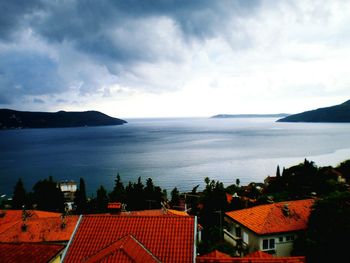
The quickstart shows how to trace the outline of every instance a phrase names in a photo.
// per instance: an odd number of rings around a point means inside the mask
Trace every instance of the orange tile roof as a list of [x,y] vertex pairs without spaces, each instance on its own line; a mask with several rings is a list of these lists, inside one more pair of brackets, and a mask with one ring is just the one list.
[[27,243],[0,243],[0,261],[3,263],[28,263],[32,262],[39,263],[44,263],[48,262],[59,254],[63,250],[64,246],[62,245],[47,244]]
[[195,221],[193,217],[173,216],[123,216],[101,215],[84,215],[81,220],[74,237],[68,249],[64,262],[80,262],[89,258],[97,254],[115,243],[123,237],[131,235],[158,259],[162,262],[192,262],[194,253],[194,228]]
[[[0,222],[0,233],[1,233],[10,227],[18,223],[18,222],[22,222],[22,210],[3,210],[1,211]],[[27,210],[28,219],[39,218],[56,217],[60,217],[61,213],[48,212],[44,211],[34,210]]]
[[78,216],[68,216],[66,219],[66,226],[63,228],[61,227],[62,221],[60,217],[34,218],[28,218],[26,222],[27,227],[27,231],[22,231],[21,226],[23,225],[22,220],[16,222],[0,233],[0,242],[32,242],[55,241],[68,241],[70,237],[73,232],[75,227],[78,220]]
[[[262,205],[246,209],[239,210],[225,213],[227,216],[258,234],[268,234],[302,230],[307,228],[307,224],[308,220],[314,200],[312,199],[305,199],[307,200],[288,201],[270,204]],[[287,203],[289,210],[289,215],[284,215],[283,208]]]
[[166,210],[168,214],[182,216],[189,216],[189,215],[188,213],[184,211],[180,211],[171,209],[168,209]]

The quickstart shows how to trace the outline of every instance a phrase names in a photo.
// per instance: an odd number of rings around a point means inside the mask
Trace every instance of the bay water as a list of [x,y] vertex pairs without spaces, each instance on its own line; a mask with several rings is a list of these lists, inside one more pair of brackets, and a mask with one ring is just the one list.
[[152,178],[155,184],[169,190],[177,186],[180,191],[190,190],[198,184],[203,187],[205,177],[221,181],[227,186],[235,182],[238,177],[243,185],[252,182],[262,182],[267,175],[275,175],[277,164],[282,168],[303,162],[305,158],[314,161],[318,166],[333,165],[350,158],[350,124],[318,123],[277,123],[275,118],[246,118],[224,119],[192,118],[173,118],[169,119],[130,119],[126,125],[118,126],[43,129],[5,130],[0,132],[0,195],[11,196],[16,181],[21,177],[28,192],[37,180],[52,176],[57,180],[74,180],[78,182],[80,177],[84,177],[89,195],[93,194],[101,184],[110,191],[113,187],[115,177],[118,172],[125,184],[140,177],[145,182],[147,178]]

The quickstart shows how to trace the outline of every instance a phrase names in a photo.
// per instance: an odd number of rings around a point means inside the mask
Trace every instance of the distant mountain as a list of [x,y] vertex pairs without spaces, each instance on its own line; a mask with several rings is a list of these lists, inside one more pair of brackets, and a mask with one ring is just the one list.
[[281,113],[279,114],[221,114],[210,117],[213,118],[271,118],[279,118],[288,116],[290,115],[285,113]]
[[34,112],[18,111],[7,109],[0,109],[0,129],[30,128],[49,128],[72,127],[95,126],[116,125],[120,125],[128,122],[117,118],[111,117],[107,115],[97,111],[75,112],[69,112],[61,111],[53,113],[47,112]]
[[338,105],[329,107],[321,108],[292,115],[286,117],[278,120],[278,122],[350,122],[350,100]]

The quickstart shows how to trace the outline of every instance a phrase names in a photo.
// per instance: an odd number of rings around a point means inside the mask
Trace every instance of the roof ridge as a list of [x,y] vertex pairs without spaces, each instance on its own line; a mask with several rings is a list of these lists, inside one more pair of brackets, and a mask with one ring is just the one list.
[[134,258],[130,255],[132,251],[128,251],[129,249],[125,246],[130,240],[134,242],[139,246],[143,249],[142,250],[149,254],[156,262],[161,262],[158,258],[154,256],[152,252],[150,251],[139,241],[131,234],[128,234],[115,241],[103,248],[95,254],[89,257],[86,261],[86,263],[92,263],[97,262],[102,259],[118,251],[120,251],[123,253],[132,260],[134,261]]

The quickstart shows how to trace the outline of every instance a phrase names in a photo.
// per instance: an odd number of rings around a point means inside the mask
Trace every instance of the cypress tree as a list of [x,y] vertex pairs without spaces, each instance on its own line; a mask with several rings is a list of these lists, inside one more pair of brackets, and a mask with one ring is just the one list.
[[23,205],[27,204],[26,203],[26,193],[23,183],[20,177],[14,188],[13,199],[12,204],[12,208],[15,209],[22,209]]

